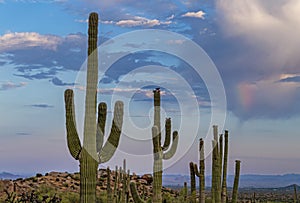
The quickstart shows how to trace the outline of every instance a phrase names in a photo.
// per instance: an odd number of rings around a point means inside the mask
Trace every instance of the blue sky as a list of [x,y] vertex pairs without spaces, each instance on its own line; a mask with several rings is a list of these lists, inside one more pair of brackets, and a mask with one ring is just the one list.
[[[214,106],[209,89],[214,87],[207,83],[203,75],[197,75],[193,67],[181,58],[164,52],[142,50],[148,44],[154,29],[173,32],[186,38],[184,39],[161,39],[163,44],[157,46],[157,50],[174,47],[188,57],[197,59],[198,55],[182,48],[186,41],[192,41],[204,50],[213,62],[223,84],[226,97],[226,118],[224,128],[230,131],[230,155],[229,172],[233,173],[235,159],[242,159],[242,174],[269,174],[300,173],[299,137],[300,61],[298,54],[300,50],[300,22],[297,16],[300,10],[299,0],[213,0],[178,0],[174,1],[160,0],[145,2],[134,0],[73,1],[63,0],[0,0],[0,163],[0,171],[8,171],[18,173],[46,172],[51,170],[74,171],[78,170],[78,162],[72,159],[67,149],[65,129],[63,93],[66,88],[75,88],[79,99],[77,105],[79,129],[83,114],[82,99],[84,92],[80,90],[84,82],[80,81],[82,74],[81,68],[86,58],[87,38],[87,19],[90,12],[94,11],[99,13],[99,44],[107,42],[104,56],[117,57],[123,54],[122,58],[115,62],[99,81],[101,89],[98,101],[107,101],[110,111],[115,96],[127,102],[124,127],[119,150],[110,162],[103,166],[121,164],[123,158],[128,157],[129,168],[137,172],[148,172],[152,171],[151,158],[148,164],[142,164],[133,156],[151,154],[151,137],[150,130],[152,119],[152,88],[159,86],[163,88],[162,103],[165,116],[172,117],[173,127],[181,132],[179,149],[173,161],[166,163],[166,173],[179,173],[188,174],[188,161],[197,162],[197,139],[204,137],[213,123],[209,123]],[[148,30],[149,36],[134,35],[137,40],[120,47],[113,41],[116,37],[137,30]],[[185,96],[182,87],[185,82],[191,87],[192,94]],[[196,98],[198,111],[192,110],[194,103],[189,103],[189,97]],[[109,114],[107,126],[111,126],[111,114]],[[133,53],[129,50],[140,50]],[[207,69],[215,67],[208,65]],[[200,128],[195,130],[195,125]]]

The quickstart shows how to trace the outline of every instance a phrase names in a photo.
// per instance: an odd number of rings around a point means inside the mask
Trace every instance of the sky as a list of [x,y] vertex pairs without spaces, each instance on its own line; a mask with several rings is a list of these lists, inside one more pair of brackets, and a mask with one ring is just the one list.
[[230,137],[229,164],[229,173],[234,174],[234,160],[241,160],[241,174],[275,174],[300,173],[299,137],[300,109],[299,103],[300,95],[300,21],[297,15],[300,11],[300,2],[296,0],[163,0],[144,1],[132,0],[104,0],[100,1],[78,0],[0,0],[0,170],[20,174],[55,171],[77,171],[79,163],[69,155],[66,138],[64,102],[64,91],[69,88],[74,89],[77,126],[82,141],[83,133],[85,72],[87,53],[87,20],[90,12],[97,12],[99,16],[99,67],[98,102],[103,101],[108,104],[108,116],[106,126],[107,135],[110,129],[114,104],[116,100],[124,100],[124,125],[119,147],[114,157],[100,167],[120,165],[125,157],[130,169],[138,173],[150,173],[152,169],[152,153],[151,130],[153,123],[153,88],[160,87],[162,91],[162,126],[165,117],[172,117],[172,130],[179,130],[179,144],[175,156],[170,160],[164,162],[164,173],[181,174],[189,174],[188,162],[198,162],[198,138],[206,138],[207,173],[210,174],[210,139],[212,125],[219,125],[219,134],[228,128]]

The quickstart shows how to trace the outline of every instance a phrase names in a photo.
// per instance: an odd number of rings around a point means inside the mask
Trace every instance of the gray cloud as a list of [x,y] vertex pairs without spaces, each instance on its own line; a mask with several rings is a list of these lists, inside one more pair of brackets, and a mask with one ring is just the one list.
[[300,83],[300,76],[295,76],[293,77],[289,77],[279,80],[279,82],[295,82]]
[[58,78],[56,77],[54,77],[51,81],[54,85],[61,86],[73,86],[77,84],[75,83],[68,83],[64,82]]
[[17,132],[16,135],[21,136],[26,136],[33,135],[31,133],[23,132]]
[[53,108],[54,106],[53,105],[45,104],[34,104],[30,105],[27,105],[34,108]]

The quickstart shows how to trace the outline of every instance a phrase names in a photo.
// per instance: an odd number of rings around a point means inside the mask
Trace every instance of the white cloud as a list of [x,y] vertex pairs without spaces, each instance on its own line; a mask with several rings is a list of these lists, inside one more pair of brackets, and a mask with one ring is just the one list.
[[[171,24],[171,21],[166,21],[164,22],[157,19],[149,19],[144,17],[136,16],[135,16],[131,19],[125,20],[121,20],[115,23],[117,25],[123,27],[134,27],[138,26],[151,27],[158,26],[164,24]],[[108,21],[109,23],[112,21]]]
[[8,33],[1,36],[0,37],[0,44],[1,44],[0,48],[0,52],[8,51],[10,50],[23,49],[29,47],[42,47],[46,49],[54,50],[56,49],[58,44],[60,44],[62,40],[60,37],[51,35],[42,35],[38,33],[32,32],[24,32],[20,33],[14,32],[16,33]]
[[182,15],[182,17],[188,17],[199,18],[203,19],[206,17],[203,17],[207,14],[206,13],[200,10],[201,11],[195,12],[188,12]]
[[166,19],[166,20],[170,21],[168,20],[172,20],[176,17],[175,16],[173,13],[171,16]]

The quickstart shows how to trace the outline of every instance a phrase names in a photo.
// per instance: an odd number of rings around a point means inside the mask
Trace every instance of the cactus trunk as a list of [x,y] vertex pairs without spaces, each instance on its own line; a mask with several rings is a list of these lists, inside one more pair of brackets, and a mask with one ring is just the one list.
[[160,151],[159,154],[157,158],[155,160],[154,158],[153,171],[153,199],[153,203],[161,203],[162,201],[162,166],[162,158],[159,158],[162,156]]
[[236,160],[235,173],[234,183],[233,187],[232,198],[232,203],[237,203],[238,195],[238,187],[239,183],[240,169],[240,161],[238,160]]
[[83,202],[95,202],[96,200],[96,186],[97,170],[98,164],[92,156],[84,149],[82,151],[82,157],[80,160],[80,201]]

